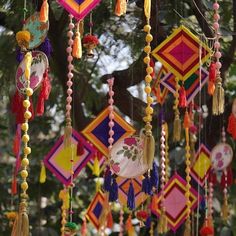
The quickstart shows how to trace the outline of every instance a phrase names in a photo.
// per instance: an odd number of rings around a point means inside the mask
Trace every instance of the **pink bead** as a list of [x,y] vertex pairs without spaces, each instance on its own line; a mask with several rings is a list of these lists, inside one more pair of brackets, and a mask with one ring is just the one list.
[[71,31],[74,27],[74,23],[69,23],[69,28]]
[[214,48],[219,49],[221,45],[220,44],[219,42],[215,42],[214,44]]
[[219,5],[216,1],[213,5],[213,9],[216,10],[220,9],[219,8]]
[[221,58],[222,55],[221,52],[217,51],[215,54],[216,59],[217,58]]
[[114,110],[113,106],[111,104],[108,108],[108,109],[110,112]]
[[68,111],[71,110],[71,105],[67,104],[66,107],[67,112]]
[[66,98],[67,103],[71,103],[72,102],[72,98],[73,97],[69,96]]
[[67,111],[66,114],[66,118],[70,118],[70,111]]
[[68,65],[68,70],[72,71],[74,68],[75,67],[71,64]]
[[71,38],[72,38],[74,34],[73,31],[69,30],[71,31],[68,31],[67,36]]
[[110,103],[108,104],[113,104],[114,102],[114,101],[111,97],[108,102]]
[[73,45],[73,41],[74,40],[70,39],[69,38],[68,43],[71,47]]
[[[69,80],[68,82],[67,80],[67,86],[70,87],[73,85],[73,82]],[[73,78],[73,74],[71,72],[72,76]],[[68,76],[69,78],[69,75]]]
[[114,119],[114,114],[110,113],[112,114],[109,114],[109,118],[110,120]]
[[68,46],[70,47],[67,47],[66,51],[68,52],[66,53],[71,53],[72,51],[72,47]]
[[109,133],[110,136],[113,136],[114,135],[114,131],[112,130],[110,130]]
[[114,127],[114,122],[112,121],[109,122],[109,127]]
[[220,15],[216,13],[215,15],[214,13],[214,20],[219,21],[220,19]]
[[72,79],[73,77],[73,73],[69,72],[67,75],[69,79]]
[[70,62],[72,62],[73,58],[71,55],[67,57],[67,61]]
[[218,30],[219,28],[219,23],[218,22],[214,22],[213,26],[215,30]]
[[113,138],[109,138],[108,140],[109,144],[111,144],[115,141],[114,140]]
[[161,144],[161,148],[164,149],[165,149],[165,144]]
[[161,151],[161,155],[164,156],[165,156],[165,151]]
[[73,89],[67,89],[67,94],[70,95],[71,95],[73,91],[71,90]]
[[223,66],[222,65],[221,62],[216,62],[216,68],[219,69]]
[[109,91],[109,96],[112,96],[110,97],[114,96],[114,91]]

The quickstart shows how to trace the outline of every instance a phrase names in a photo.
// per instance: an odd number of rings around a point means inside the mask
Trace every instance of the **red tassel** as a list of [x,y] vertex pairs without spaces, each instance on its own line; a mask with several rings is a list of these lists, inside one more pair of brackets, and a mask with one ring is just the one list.
[[15,176],[14,176],[12,180],[11,193],[12,195],[16,195],[17,193],[17,180]]
[[209,76],[208,89],[208,93],[209,95],[213,95],[215,89],[216,75],[216,64],[215,62],[211,62],[209,69]]
[[81,141],[78,141],[77,146],[77,156],[82,156],[84,153],[84,147]]
[[50,80],[48,76],[48,71],[46,70],[44,74],[44,78],[42,83],[40,92],[38,100],[37,107],[36,111],[38,116],[39,116],[43,115],[44,111],[44,104],[45,100],[48,100],[51,90],[51,85]]
[[233,183],[233,177],[232,168],[230,167],[226,170],[227,176],[227,181],[226,183],[225,180],[225,172],[223,172],[221,179],[221,187],[224,188],[227,182],[227,187],[228,186],[231,186]]
[[190,118],[189,114],[186,110],[184,117],[184,122],[183,126],[186,130],[187,127],[189,130],[190,126],[191,128],[192,122]]
[[21,133],[17,125],[17,128],[14,139],[13,144],[13,152],[15,155],[16,157],[20,151],[21,138],[21,134],[19,133]]
[[209,182],[213,183],[213,185],[216,185],[218,183],[216,173],[212,172],[209,174]]
[[108,214],[107,219],[107,228],[112,229],[113,227],[113,223],[114,225],[113,218],[111,210]]
[[184,108],[188,107],[187,106],[187,102],[186,93],[184,86],[181,86],[180,90],[179,91],[179,107]]
[[233,113],[229,116],[228,121],[228,123],[227,132],[231,135],[234,140],[236,140],[236,118],[233,114]]
[[203,236],[213,236],[214,234],[214,229],[210,226],[203,226],[200,231],[200,235]]

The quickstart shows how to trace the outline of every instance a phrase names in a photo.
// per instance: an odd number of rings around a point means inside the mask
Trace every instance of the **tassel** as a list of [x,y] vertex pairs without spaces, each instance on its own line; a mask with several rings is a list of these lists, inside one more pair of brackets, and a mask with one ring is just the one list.
[[21,141],[21,130],[17,124],[17,129],[15,135],[13,143],[13,152],[16,157],[18,155],[20,151]]
[[151,210],[153,211],[157,211],[158,207],[158,196],[159,195],[155,194],[152,196],[151,205]]
[[81,236],[86,236],[87,234],[87,226],[86,217],[84,217],[83,223],[81,229]]
[[26,202],[21,202],[20,205],[17,221],[15,222],[16,224],[16,235],[19,236],[29,236],[29,222],[28,215],[26,209]]
[[185,228],[183,236],[191,236],[191,225],[188,219],[187,220],[185,224]]
[[27,52],[24,58],[25,68],[25,79],[28,80],[30,79],[31,72],[31,68],[32,60],[33,60],[31,52]]
[[22,236],[29,236],[29,222],[28,215],[25,211],[23,214],[22,212]]
[[112,183],[111,188],[109,194],[109,202],[113,202],[117,201],[118,197],[118,185],[116,181],[116,180],[115,176],[113,179],[112,177]]
[[150,180],[147,174],[146,174],[144,179],[142,181],[142,192],[143,192],[148,195],[152,195],[152,188]]
[[82,55],[82,49],[81,38],[79,28],[80,23],[78,21],[77,25],[77,29],[76,34],[73,45],[72,54],[73,57],[79,59],[81,59]]
[[135,236],[136,234],[135,235],[135,230],[133,226],[132,221],[131,215],[130,214],[126,222],[126,228],[128,235],[129,236]]
[[231,135],[234,140],[236,140],[236,118],[233,114],[233,113],[229,116],[228,121],[228,123],[227,132]]
[[162,213],[159,219],[158,228],[157,226],[158,233],[163,234],[165,234],[168,230],[168,226],[167,217],[165,212],[162,212]]
[[222,206],[221,211],[222,219],[225,221],[229,220],[228,219],[229,214],[229,210],[227,200],[224,199],[224,202]]
[[16,51],[16,60],[20,63],[24,58],[24,53],[22,53],[20,48],[17,48]]
[[17,180],[15,175],[12,180],[11,190],[11,194],[14,195],[18,194],[17,193]]
[[115,13],[115,15],[120,16],[126,14],[127,6],[127,4],[126,0],[116,0]]
[[147,19],[150,19],[151,9],[151,0],[144,0],[144,12]]
[[66,125],[65,129],[64,130],[64,146],[67,147],[71,146],[71,142],[72,130],[72,126],[70,125]]
[[49,9],[48,1],[47,0],[43,0],[43,1],[40,11],[40,22],[44,22],[44,23],[48,21],[48,17]]
[[41,168],[39,181],[41,184],[46,182],[46,170],[45,166],[43,162],[41,162]]
[[208,219],[205,219],[204,225],[203,226],[200,230],[200,235],[203,236],[214,236],[214,229],[211,223]]
[[208,94],[212,96],[213,95],[215,90],[216,74],[216,64],[215,62],[211,62],[209,69],[209,75],[208,90]]
[[188,107],[187,106],[187,102],[186,93],[184,86],[180,86],[182,87],[179,89],[179,107],[184,108]]
[[184,124],[183,125],[185,129],[189,129],[191,127],[191,123],[192,123],[188,112],[186,110],[184,118]]
[[108,166],[105,173],[104,182],[104,189],[106,192],[110,192],[111,190],[111,183],[112,185],[111,180],[112,182],[111,172],[109,167]]
[[224,90],[222,86],[222,78],[221,80],[220,75],[217,76],[216,84],[216,88],[213,95],[213,99],[212,110],[213,115],[219,115],[223,113],[224,113]]
[[157,189],[158,187],[159,180],[158,175],[158,168],[156,163],[154,161],[153,163],[153,167],[151,171],[150,178],[150,182],[151,186]]
[[131,179],[129,188],[128,192],[127,201],[127,206],[130,210],[134,210],[135,208],[135,197],[133,184]]
[[44,74],[44,80],[42,82],[41,88],[38,100],[36,111],[37,115],[39,116],[43,115],[44,111],[44,104],[45,100],[48,100],[51,90],[51,85],[50,80],[48,76],[48,70],[46,70]]
[[80,141],[78,141],[77,146],[77,156],[82,156],[84,153],[85,152],[84,149],[83,143]]
[[113,221],[112,211],[111,210],[108,214],[107,219],[107,223],[106,227],[110,229],[114,228],[113,227],[114,222]]
[[94,160],[93,169],[93,175],[97,176],[97,178],[100,174],[100,165],[97,155]]
[[144,138],[144,149],[143,153],[144,159],[143,158],[144,163],[148,165],[150,169],[152,167],[153,159],[154,161],[155,146],[155,142],[154,138],[152,134],[151,135],[147,135],[147,133]]
[[181,121],[179,115],[179,114],[175,116],[173,128],[173,141],[175,142],[179,142],[181,138]]
[[49,59],[51,56],[51,54],[53,50],[52,51],[52,46],[49,39],[48,40],[47,36],[43,43],[39,46],[39,50],[46,54],[46,55]]

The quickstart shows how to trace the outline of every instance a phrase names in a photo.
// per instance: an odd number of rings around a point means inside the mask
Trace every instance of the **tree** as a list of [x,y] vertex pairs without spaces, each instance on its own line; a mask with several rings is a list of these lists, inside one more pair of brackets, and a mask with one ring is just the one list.
[[[94,26],[92,31],[100,37],[101,44],[96,50],[96,59],[89,60],[85,57],[81,60],[75,62],[73,96],[73,127],[79,131],[83,129],[106,105],[107,99],[103,86],[110,77],[115,77],[115,104],[122,113],[132,119],[138,128],[142,127],[142,120],[145,103],[139,98],[134,96],[128,88],[132,86],[140,87],[144,77],[143,55],[142,50],[144,46],[144,34],[142,30],[145,22],[142,10],[143,0],[132,1],[125,17],[118,18],[113,15],[114,2],[103,1],[93,13]],[[50,1],[50,28],[48,36],[52,44],[53,52],[50,62],[50,73],[53,80],[53,88],[50,100],[47,104],[47,112],[43,118],[37,118],[30,124],[32,140],[31,144],[33,151],[31,165],[30,186],[31,206],[32,212],[38,215],[41,211],[40,217],[32,217],[32,226],[39,225],[41,217],[47,220],[47,225],[59,229],[59,212],[57,212],[56,222],[48,216],[54,215],[55,208],[60,205],[57,195],[61,186],[50,174],[46,184],[41,187],[38,183],[38,176],[31,173],[39,173],[39,160],[49,151],[62,129],[64,113],[66,91],[67,59],[66,50],[67,40],[66,35],[68,19],[67,12],[63,11],[55,1]],[[10,178],[8,174],[12,168],[9,164],[9,156],[12,156],[11,145],[14,129],[14,120],[9,110],[9,96],[14,89],[14,78],[17,64],[15,60],[15,34],[23,26],[19,21],[23,15],[21,1],[11,0],[7,1],[1,0],[0,23],[2,27],[0,42],[0,73],[1,97],[4,103],[0,110],[5,116],[0,117],[0,127],[2,131],[1,146],[1,152],[4,157],[0,175],[1,186],[0,191],[1,208],[4,212],[9,207],[10,203],[6,194],[10,186]],[[153,37],[152,48],[154,48],[168,36],[174,26],[178,25],[182,22],[186,24],[193,30],[204,33],[208,38],[213,36],[212,30],[210,26],[212,16],[211,11],[212,1],[207,0],[189,1],[191,0],[173,1],[169,0],[163,1],[157,0],[152,2],[152,14],[151,23]],[[223,34],[223,43],[222,74],[227,91],[226,113],[225,117],[216,117],[208,116],[202,134],[206,134],[205,140],[211,148],[219,141],[222,120],[228,117],[230,109],[230,99],[236,86],[233,79],[236,69],[235,57],[236,45],[236,0],[226,0],[220,4],[222,11],[221,30]],[[87,191],[92,192],[93,187],[87,188],[86,181],[93,183],[91,174],[88,170],[77,180],[80,187],[77,192],[76,199],[78,204],[77,211],[84,210],[82,206],[88,206],[89,201],[86,195]],[[28,16],[40,8],[42,1],[27,1]],[[46,197],[52,201],[44,210],[40,210],[40,196]],[[173,97],[169,96],[165,110],[171,113],[172,102]],[[51,194],[47,190],[52,184],[56,191]],[[159,107],[155,105],[155,120],[158,115]],[[88,19],[85,19],[85,32],[88,31]],[[207,105],[211,111],[211,101],[207,98]],[[170,114],[168,122],[171,126],[173,115]],[[1,228],[4,233],[7,227],[4,223]],[[177,144],[171,143],[170,147],[174,150]],[[235,194],[235,188],[231,188],[231,196]],[[233,205],[236,201],[231,197]],[[110,67],[111,62],[116,66]],[[215,128],[212,130],[212,122]],[[17,199],[13,198],[15,204]],[[3,176],[8,176],[7,180]],[[43,134],[40,138],[39,134]]]

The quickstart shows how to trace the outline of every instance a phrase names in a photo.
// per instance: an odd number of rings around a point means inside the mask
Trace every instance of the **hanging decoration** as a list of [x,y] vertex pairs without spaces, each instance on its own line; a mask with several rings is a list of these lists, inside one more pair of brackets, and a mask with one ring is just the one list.
[[126,14],[127,6],[127,1],[125,0],[116,0],[115,11],[115,15],[120,16],[121,16],[125,14]]
[[234,140],[236,140],[236,98],[234,98],[232,105],[232,110],[230,115],[228,119],[228,123],[227,132],[231,135]]
[[210,155],[211,153],[209,149],[202,143],[198,149],[197,154],[196,152],[195,160],[191,169],[191,173],[190,171],[191,176],[195,179],[198,184],[203,187],[205,183],[205,179],[208,178],[209,173],[211,169],[211,160]]
[[68,12],[75,17],[78,21],[83,19],[86,16],[99,4],[101,0],[80,0],[82,1],[74,0],[58,0],[57,2]]
[[214,5],[213,3],[214,15],[214,22],[213,26],[215,33],[215,40],[214,44],[215,56],[214,54],[216,61],[215,66],[216,72],[215,87],[213,95],[212,111],[213,115],[219,115],[224,113],[224,90],[222,86],[222,80],[220,70],[222,66],[222,65],[220,61],[221,56],[222,56],[220,51],[221,45],[219,41],[220,37],[221,37],[220,32],[220,28],[219,21],[220,17],[219,12],[219,5],[217,0],[215,0]]
[[104,155],[97,151],[94,157],[89,160],[87,164],[88,167],[90,168],[94,175],[98,177],[103,172],[105,168],[105,164],[106,158]]
[[[108,149],[109,145],[108,141],[109,137],[108,138],[109,132],[109,107],[108,107],[100,113],[82,132],[82,133],[97,149],[107,157],[109,157],[109,151]],[[113,113],[114,117],[113,121],[114,123],[113,130],[115,135],[113,137],[114,140],[113,145],[119,140],[123,138],[127,137],[135,133],[135,129],[130,125],[119,115],[114,110]]]
[[[168,225],[175,233],[177,230],[187,217],[188,209],[185,194],[187,192],[187,188],[186,187],[187,183],[181,176],[176,173],[175,173],[166,184],[164,188],[164,197],[165,199],[164,204]],[[200,196],[198,201],[198,193],[191,187],[189,191],[190,197],[189,195],[189,199],[191,203],[191,211],[193,211],[196,207],[198,202],[202,200]],[[161,210],[161,203],[162,205],[161,198],[161,191],[160,193],[159,191],[158,196],[156,203],[158,205],[153,208],[153,204],[151,205],[153,209],[151,209],[153,213],[160,217],[162,213]]]
[[[74,179],[86,165],[89,160],[95,155],[95,149],[79,134],[74,130],[72,130],[72,134],[70,142],[71,142],[71,146],[67,148],[64,144],[64,136],[61,136],[47,155],[45,156],[44,161],[45,166],[52,172],[61,183],[67,186],[70,184],[71,176],[71,158],[73,154],[74,168]],[[81,151],[82,148],[82,153]]]

